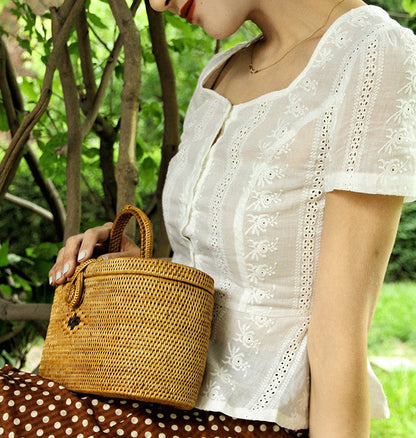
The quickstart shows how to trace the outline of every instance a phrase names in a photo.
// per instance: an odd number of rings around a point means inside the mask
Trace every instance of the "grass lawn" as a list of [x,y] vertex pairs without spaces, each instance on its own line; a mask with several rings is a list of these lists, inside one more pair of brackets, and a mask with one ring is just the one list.
[[[416,366],[416,283],[397,283],[393,284],[385,284],[380,296],[369,337],[369,357],[379,356],[410,359]],[[374,370],[382,383],[388,399],[392,417],[388,420],[372,420],[372,429],[371,438],[416,438],[416,370],[397,369],[393,371],[385,371],[373,365]]]

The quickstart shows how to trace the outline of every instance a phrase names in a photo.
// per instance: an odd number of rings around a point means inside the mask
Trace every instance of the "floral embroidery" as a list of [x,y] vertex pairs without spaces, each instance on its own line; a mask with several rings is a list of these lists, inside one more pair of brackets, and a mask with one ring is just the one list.
[[266,191],[262,192],[254,192],[253,195],[254,201],[248,208],[256,210],[254,211],[259,211],[273,207],[273,205],[277,205],[281,201],[280,197],[282,193],[274,193],[270,191]]
[[252,234],[258,236],[262,233],[265,233],[269,227],[273,227],[277,225],[279,212],[275,212],[277,213],[273,215],[262,214],[258,215],[253,215],[251,214],[247,215],[248,221],[250,225],[247,229],[245,233],[247,235]]
[[250,327],[248,324],[243,324],[242,325],[240,321],[238,321],[239,333],[238,331],[236,335],[234,338],[235,341],[242,343],[245,347],[250,349],[254,349],[257,354],[260,345],[260,341],[255,339],[255,333]]
[[278,238],[274,242],[265,239],[265,240],[258,241],[248,240],[248,247],[252,250],[246,254],[245,258],[249,260],[258,261],[267,258],[270,253],[277,251],[278,243]]
[[254,287],[250,289],[249,293],[249,297],[247,301],[250,304],[260,304],[267,299],[269,299],[273,297],[273,295],[270,291]]
[[248,273],[248,277],[249,281],[250,281],[256,285],[260,282],[265,280],[268,276],[272,276],[274,272],[275,266],[272,267],[268,265],[250,264],[247,265]]
[[296,118],[299,117],[303,116],[307,111],[306,105],[302,104],[300,97],[296,95],[292,94],[289,97],[289,105],[286,114],[290,114]]
[[206,398],[217,401],[222,401],[226,400],[221,390],[221,387],[213,381],[209,381],[209,382],[205,384],[204,389],[201,394]]
[[235,371],[242,372],[245,377],[250,367],[249,363],[245,359],[245,355],[241,351],[239,347],[228,344],[228,349],[229,353],[224,357],[226,358],[222,362],[231,366]]

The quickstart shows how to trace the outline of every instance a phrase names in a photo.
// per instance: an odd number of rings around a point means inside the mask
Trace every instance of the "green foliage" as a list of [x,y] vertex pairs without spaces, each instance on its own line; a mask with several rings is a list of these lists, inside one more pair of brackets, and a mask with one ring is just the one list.
[[[416,318],[416,283],[399,283],[395,284],[385,284],[378,302],[369,336],[369,356],[398,357],[404,357],[416,363],[416,326],[414,322]],[[399,369],[388,372],[375,367],[375,372],[382,382],[390,407],[392,417],[388,420],[372,420],[371,438],[407,438],[416,436],[416,424],[414,420],[416,416],[416,370]]]
[[416,280],[416,259],[415,255],[416,241],[416,203],[409,203],[404,205],[395,245],[391,256],[386,277],[386,281],[409,280]]
[[414,0],[403,0],[402,3],[403,9],[410,14],[413,15],[416,13],[416,1]]

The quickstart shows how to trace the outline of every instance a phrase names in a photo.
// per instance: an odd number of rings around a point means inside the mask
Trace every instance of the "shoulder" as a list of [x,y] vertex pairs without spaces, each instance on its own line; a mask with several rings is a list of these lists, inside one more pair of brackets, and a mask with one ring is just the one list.
[[359,8],[348,23],[351,32],[355,32],[355,49],[359,48],[359,52],[368,52],[370,49],[375,55],[384,56],[383,62],[395,64],[399,60],[399,65],[409,61],[409,57],[414,57],[416,54],[416,37],[413,31],[400,25],[397,21],[391,18],[386,11],[379,7],[375,6],[363,6],[365,7]]

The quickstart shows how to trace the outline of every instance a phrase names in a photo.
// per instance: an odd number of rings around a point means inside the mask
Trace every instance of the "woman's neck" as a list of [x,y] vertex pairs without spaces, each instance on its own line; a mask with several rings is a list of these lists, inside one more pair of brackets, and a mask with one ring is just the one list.
[[[269,59],[277,54],[282,53],[303,39],[308,38],[311,34],[315,38],[320,38],[326,30],[337,18],[350,9],[365,5],[364,1],[358,0],[298,0],[294,1],[280,0],[256,0],[248,18],[259,27],[263,34],[264,38],[260,48],[257,51],[257,62],[261,65],[263,61],[267,63]],[[317,35],[313,35],[315,31]]]

